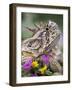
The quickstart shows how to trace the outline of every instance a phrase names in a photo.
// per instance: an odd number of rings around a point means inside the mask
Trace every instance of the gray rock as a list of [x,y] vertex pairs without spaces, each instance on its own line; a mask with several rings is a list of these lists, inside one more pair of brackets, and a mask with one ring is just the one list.
[[57,72],[56,72],[52,75],[63,75],[61,73]]
[[52,58],[49,60],[50,66],[50,68],[52,71],[62,73],[62,68],[58,61]]

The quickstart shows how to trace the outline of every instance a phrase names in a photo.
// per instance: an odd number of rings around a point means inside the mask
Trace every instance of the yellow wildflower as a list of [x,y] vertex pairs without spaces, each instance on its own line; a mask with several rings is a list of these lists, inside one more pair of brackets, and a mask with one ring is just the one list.
[[46,65],[40,69],[40,71],[43,75],[47,69],[47,66]]
[[37,61],[33,61],[32,63],[32,67],[34,67],[34,68],[39,66],[38,62]]

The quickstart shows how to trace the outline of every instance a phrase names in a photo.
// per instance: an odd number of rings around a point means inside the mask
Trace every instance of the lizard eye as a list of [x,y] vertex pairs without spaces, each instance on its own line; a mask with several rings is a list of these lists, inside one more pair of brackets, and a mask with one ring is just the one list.
[[49,30],[47,26],[46,30],[48,31]]
[[31,43],[30,44],[29,42],[28,47],[31,47]]
[[31,45],[27,45],[30,47],[31,47]]

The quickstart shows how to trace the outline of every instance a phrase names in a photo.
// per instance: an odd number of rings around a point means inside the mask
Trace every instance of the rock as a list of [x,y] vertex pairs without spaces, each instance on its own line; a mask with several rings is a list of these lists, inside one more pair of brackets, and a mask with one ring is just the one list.
[[60,64],[63,65],[63,55],[61,54],[57,56],[57,59]]
[[63,75],[61,73],[57,72],[56,72],[52,75]]
[[49,60],[50,65],[50,69],[54,72],[57,72],[62,73],[62,68],[58,61],[52,58]]

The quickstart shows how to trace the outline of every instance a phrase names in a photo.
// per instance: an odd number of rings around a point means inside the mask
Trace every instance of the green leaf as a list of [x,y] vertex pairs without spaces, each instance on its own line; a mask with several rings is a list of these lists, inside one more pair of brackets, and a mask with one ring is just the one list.
[[48,76],[54,75],[52,74],[54,73],[49,70],[47,70],[45,74]]

